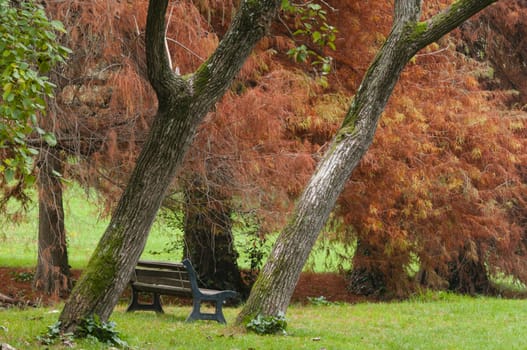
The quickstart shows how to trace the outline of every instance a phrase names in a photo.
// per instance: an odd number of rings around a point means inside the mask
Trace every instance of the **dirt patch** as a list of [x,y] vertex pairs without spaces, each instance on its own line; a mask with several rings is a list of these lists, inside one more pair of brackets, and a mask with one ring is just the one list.
[[[316,298],[322,296],[329,301],[337,301],[353,303],[360,302],[367,299],[350,293],[346,289],[346,281],[343,275],[335,273],[302,273],[292,298],[293,302],[307,303],[309,297]],[[32,278],[34,270],[26,268],[12,268],[0,267],[0,293],[16,300],[21,304],[25,305],[44,306],[49,306],[61,301],[58,297],[53,297],[37,291],[32,288]],[[79,278],[81,270],[73,270],[72,273],[75,279]],[[128,291],[126,291],[123,299],[128,298]]]

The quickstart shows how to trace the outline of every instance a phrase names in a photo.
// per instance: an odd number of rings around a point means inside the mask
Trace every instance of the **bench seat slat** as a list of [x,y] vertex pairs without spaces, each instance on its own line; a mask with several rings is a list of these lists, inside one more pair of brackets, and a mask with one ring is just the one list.
[[185,288],[191,291],[191,286],[190,281],[186,280],[169,278],[165,277],[143,276],[137,276],[134,283],[153,284],[164,285]]
[[157,261],[152,261],[142,260],[137,263],[137,267],[144,267],[156,269],[165,269],[170,270],[181,271],[186,272],[187,271],[185,266],[181,263],[173,263]]
[[153,270],[143,269],[141,268],[136,268],[135,273],[135,274],[138,278],[141,276],[146,276],[155,278],[162,277],[171,278],[177,280],[189,280],[188,273],[187,271],[175,271]]
[[215,290],[209,289],[199,288],[200,292],[204,294],[204,295],[213,296],[217,294],[223,293],[224,291],[219,290]]

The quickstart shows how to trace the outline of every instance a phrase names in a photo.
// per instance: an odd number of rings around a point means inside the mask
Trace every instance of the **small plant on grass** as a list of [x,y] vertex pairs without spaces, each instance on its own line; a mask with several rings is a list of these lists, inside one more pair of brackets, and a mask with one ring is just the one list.
[[47,327],[47,332],[39,336],[37,336],[37,340],[43,345],[51,345],[55,343],[60,339],[62,342],[67,343],[65,342],[71,343],[73,336],[71,333],[65,334],[61,334],[60,329],[60,322],[57,322],[52,325]]
[[127,342],[121,339],[118,331],[115,330],[115,322],[101,322],[98,316],[95,316],[84,319],[74,334],[69,333],[61,334],[60,329],[60,322],[59,322],[47,327],[47,332],[37,338],[40,343],[44,345],[51,345],[55,343],[59,340],[65,344],[72,344],[72,338],[85,338],[90,339],[112,346],[116,346],[122,348],[128,348]]
[[310,304],[317,306],[321,306],[338,305],[343,304],[338,302],[334,302],[327,300],[324,296],[320,296],[318,297],[307,297],[308,300]]
[[120,338],[119,333],[115,328],[116,324],[113,322],[102,322],[96,314],[94,316],[84,319],[81,324],[78,328],[75,334],[75,337],[80,338],[91,338],[103,343],[120,347],[127,348],[128,344]]
[[261,335],[268,334],[276,334],[281,333],[286,336],[286,332],[287,322],[284,313],[280,313],[276,316],[264,316],[260,314],[249,322],[246,326],[248,330]]
[[32,281],[34,276],[34,273],[30,272],[13,272],[10,274],[14,277],[12,279],[18,282],[25,282]]

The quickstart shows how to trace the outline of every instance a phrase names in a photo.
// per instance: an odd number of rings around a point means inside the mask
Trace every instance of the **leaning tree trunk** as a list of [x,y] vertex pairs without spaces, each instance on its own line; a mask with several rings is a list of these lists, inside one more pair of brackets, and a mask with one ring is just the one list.
[[59,175],[62,171],[62,165],[59,153],[55,148],[43,148],[40,153],[38,182],[39,206],[38,249],[38,261],[33,283],[34,288],[51,295],[64,296],[68,294],[72,286],[67,252],[66,235],[64,224],[63,197],[62,186]]
[[224,93],[256,44],[267,31],[280,3],[279,0],[243,1],[230,28],[211,57],[192,75],[181,76],[172,72],[165,49],[165,16],[168,0],[151,0],[148,9],[146,32],[146,48],[148,76],[158,98],[158,110],[146,142],[139,156],[134,171],[105,232],[94,252],[84,273],[75,286],[59,318],[62,331],[75,331],[83,319],[95,314],[103,321],[107,320],[126,286],[133,270],[144,248],[151,225],[176,172],[180,167],[182,160],[199,124],[210,109]]
[[234,246],[234,238],[232,232],[232,223],[230,201],[222,194],[207,184],[201,176],[194,173],[192,178],[185,182],[184,235],[184,256],[191,260],[199,275],[200,280],[206,288],[224,290],[228,289],[237,291],[244,295],[246,289],[241,277],[237,262],[238,254]]
[[410,58],[419,50],[449,32],[469,17],[489,5],[496,0],[458,0],[449,8],[425,22],[420,22],[422,0],[396,0],[392,30],[387,40],[375,58],[367,72],[355,96],[342,125],[299,200],[291,219],[278,238],[265,265],[253,287],[250,297],[237,318],[237,323],[246,323],[259,314],[275,316],[285,312],[303,267],[314,244],[348,178],[372,142],[377,123],[402,70]]

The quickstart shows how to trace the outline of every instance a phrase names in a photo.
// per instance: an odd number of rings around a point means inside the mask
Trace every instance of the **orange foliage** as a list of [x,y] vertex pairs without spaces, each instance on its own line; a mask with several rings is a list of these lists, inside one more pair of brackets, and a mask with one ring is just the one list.
[[[498,89],[487,91],[488,82],[481,79],[489,65],[468,58],[455,49],[461,46],[457,34],[443,39],[420,52],[408,66],[382,119],[373,145],[345,189],[335,213],[343,219],[347,227],[336,227],[349,234],[344,240],[361,240],[376,248],[369,260],[361,263],[380,266],[390,279],[388,287],[397,291],[407,290],[406,270],[415,256],[423,268],[440,271],[466,247],[477,246],[477,258],[486,258],[491,273],[504,272],[527,282],[525,235],[526,127],[525,113],[510,113],[503,104],[508,95]],[[220,193],[235,199],[238,210],[256,212],[261,219],[263,232],[278,228],[313,171],[327,144],[336,131],[362,76],[391,28],[392,3],[380,1],[347,1],[333,0],[328,8],[328,22],[338,28],[337,51],[333,54],[336,72],[330,76],[331,87],[325,91],[284,57],[292,42],[282,24],[276,24],[270,37],[263,40],[245,65],[232,87],[201,127],[189,152],[179,178],[183,181],[189,173],[198,172]],[[48,11],[64,22],[69,32],[67,40],[74,53],[59,80],[59,143],[66,151],[82,156],[83,161],[70,169],[71,175],[112,194],[124,185],[156,107],[155,97],[145,79],[144,34],[147,0],[117,2],[68,0],[61,2],[48,2]],[[174,2],[169,5],[168,44],[174,68],[185,74],[194,71],[218,44],[213,28],[223,31],[235,5],[231,1],[199,2],[200,11],[191,2]],[[426,16],[445,6],[448,1],[426,1]]]
[[480,72],[489,67],[469,59],[455,51],[456,43],[453,38],[446,38],[422,51],[407,68],[384,114],[373,145],[342,195],[338,211],[353,228],[353,236],[367,246],[374,247],[368,256],[354,262],[364,267],[381,269],[387,279],[387,288],[394,294],[406,294],[410,291],[405,272],[417,258],[421,268],[446,276],[449,262],[462,258],[477,261],[484,258],[490,274],[506,273],[527,282],[527,270],[525,236],[525,167],[526,161],[525,116],[515,116],[507,110],[498,94],[482,89],[477,79]]

